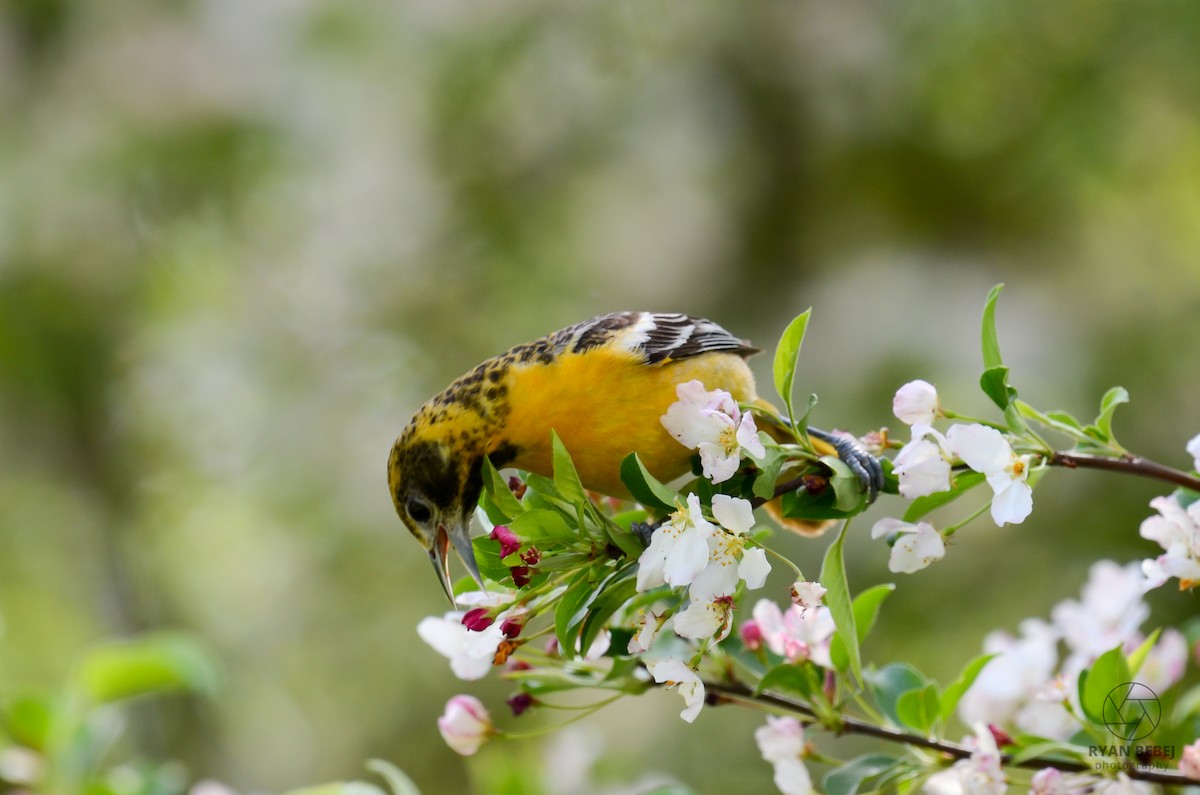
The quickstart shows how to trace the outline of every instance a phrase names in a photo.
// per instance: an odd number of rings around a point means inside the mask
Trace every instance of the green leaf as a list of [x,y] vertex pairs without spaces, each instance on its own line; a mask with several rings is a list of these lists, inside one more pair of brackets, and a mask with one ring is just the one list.
[[983,392],[1001,409],[1007,409],[1017,395],[1016,390],[1007,383],[1009,368],[1002,366],[997,366],[986,369],[980,379],[980,386]]
[[983,360],[985,371],[1003,365],[995,324],[995,308],[997,300],[1004,286],[1003,284],[996,284],[989,293],[985,305],[982,321],[982,350]]
[[947,687],[942,696],[939,715],[941,721],[945,722],[953,715],[961,699],[974,682],[984,667],[997,655],[993,654],[985,654],[974,659],[967,664],[957,679]]
[[781,468],[788,458],[787,454],[780,449],[767,447],[767,458],[758,464],[758,473],[754,480],[753,489],[754,496],[769,500],[774,497],[774,492]]
[[621,479],[636,501],[644,505],[668,511],[675,511],[679,494],[660,482],[650,474],[636,453],[630,453],[622,462],[620,470]]
[[1015,400],[1010,408],[1015,408],[1017,413],[1022,419],[1028,418],[1077,440],[1085,437],[1083,426],[1069,413],[1062,411],[1041,412],[1023,401]]
[[497,507],[490,495],[485,491],[479,496],[478,508],[482,510],[491,524],[494,525],[506,524],[510,521],[510,517]]
[[865,754],[850,760],[827,774],[823,779],[822,786],[827,795],[855,795],[866,780],[885,772],[897,764],[898,758],[884,754]]
[[[853,609],[859,644],[865,639],[876,622],[877,616],[883,602],[895,589],[895,584],[887,583],[875,586],[860,593],[853,601]],[[839,634],[834,634],[831,644],[830,654],[834,667],[840,671],[844,671],[849,663],[844,643]]]
[[1034,759],[1073,761],[1081,761],[1081,753],[1086,753],[1086,749],[1069,743],[1049,740],[1040,740],[1024,746],[1025,737],[1019,737],[1018,741],[1022,743],[1020,749],[1013,752],[1011,759],[1011,765],[1017,766]]
[[553,479],[559,494],[565,499],[573,503],[582,502],[585,498],[585,491],[571,457],[558,435],[552,429],[551,436],[553,463]]
[[847,580],[844,558],[844,545],[848,523],[844,523],[837,537],[827,550],[824,558],[819,580],[827,590],[824,600],[829,609],[839,636],[843,639],[850,668],[857,679],[862,680],[861,659],[855,617]]
[[1081,675],[1079,685],[1080,702],[1084,712],[1090,721],[1101,726],[1105,726],[1105,702],[1114,687],[1131,682],[1132,676],[1121,645],[1119,645],[1101,655],[1086,673]]
[[509,528],[523,541],[534,543],[570,543],[579,539],[579,531],[571,527],[561,513],[555,510],[540,508],[536,508],[527,511],[509,523]]
[[585,569],[574,577],[558,601],[555,612],[555,632],[559,643],[560,653],[567,659],[574,655],[579,625],[585,617],[587,604],[594,594],[594,585],[591,579],[591,569]]
[[1110,389],[1106,392],[1101,401],[1100,412],[1095,421],[1094,427],[1102,441],[1110,442],[1114,441],[1112,430],[1112,420],[1114,412],[1119,405],[1130,402],[1128,392],[1122,387],[1118,386]]
[[834,508],[849,515],[853,515],[866,508],[866,496],[862,489],[862,485],[858,478],[844,461],[835,456],[821,456],[820,461],[830,468],[832,474],[829,483],[835,494]]
[[950,490],[920,497],[913,500],[903,515],[903,521],[912,523],[917,521],[936,509],[953,501],[985,480],[985,475],[974,471],[963,471],[954,475]]
[[833,488],[828,488],[819,494],[814,494],[806,490],[795,491],[784,494],[781,501],[782,510],[784,517],[811,520],[844,519],[859,513],[858,509],[851,511],[840,510],[836,506],[837,495]]
[[935,724],[940,715],[940,693],[937,684],[929,681],[924,687],[908,691],[900,695],[896,703],[896,713],[902,724],[923,733],[928,733]]
[[823,683],[823,676],[812,663],[783,663],[770,668],[760,681],[756,689],[756,695],[770,691],[799,697],[810,702],[821,690]]
[[1161,628],[1157,628],[1127,657],[1127,663],[1132,677],[1135,676],[1145,662],[1146,658],[1157,642],[1161,633]]
[[874,695],[877,704],[882,712],[896,725],[904,725],[897,713],[897,702],[903,694],[910,691],[925,688],[927,681],[924,676],[908,663],[893,663],[877,671],[869,671],[866,680]]
[[[500,543],[486,536],[477,536],[472,539],[472,546],[478,569],[482,577],[493,582],[501,582],[510,576],[509,569],[500,559]],[[471,590],[476,588],[472,580]]]
[[794,428],[797,427],[792,397],[795,373],[799,354],[811,314],[811,308],[795,318],[784,331],[776,348],[773,366],[774,381],[777,392],[783,400]]
[[587,652],[611,616],[637,594],[636,585],[636,567],[629,565],[606,583],[590,604],[583,626],[580,647],[583,653]]
[[[493,504],[504,514],[504,519],[511,519],[526,510],[519,500],[515,496],[502,477],[488,458],[484,455],[483,468],[484,487]],[[491,517],[494,523],[496,523],[496,517]]]
[[1083,431],[1082,425],[1074,416],[1067,412],[1062,410],[1053,410],[1045,413],[1045,417],[1052,423],[1056,423],[1071,429],[1078,431]]
[[382,777],[388,784],[393,795],[421,795],[420,791],[412,780],[392,763],[379,759],[372,759],[367,762],[365,766],[370,771]]
[[181,691],[189,691],[210,695],[218,690],[221,679],[216,663],[207,650],[196,640],[180,634],[163,633],[146,635],[128,640],[113,642],[93,649],[85,655],[76,673],[76,681],[93,703],[104,704],[144,695]]

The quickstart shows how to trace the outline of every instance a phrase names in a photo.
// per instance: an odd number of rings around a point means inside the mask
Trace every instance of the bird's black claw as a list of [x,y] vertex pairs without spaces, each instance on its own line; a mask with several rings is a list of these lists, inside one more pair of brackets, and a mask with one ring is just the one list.
[[644,522],[634,522],[631,527],[631,531],[647,548],[650,544],[652,535],[657,525]]
[[807,431],[808,435],[826,442],[835,448],[839,457],[857,476],[867,494],[869,504],[874,502],[883,486],[884,480],[883,469],[878,459],[869,453],[852,436],[836,434],[810,427]]

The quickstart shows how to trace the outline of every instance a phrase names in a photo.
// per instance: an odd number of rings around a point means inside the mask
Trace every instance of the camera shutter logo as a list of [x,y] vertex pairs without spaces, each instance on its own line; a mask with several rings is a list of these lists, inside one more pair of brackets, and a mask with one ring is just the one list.
[[1115,687],[1108,693],[1103,708],[1103,718],[1109,731],[1115,736],[1127,742],[1133,742],[1149,736],[1156,728],[1161,718],[1161,708],[1158,696],[1148,687],[1138,682],[1127,682]]

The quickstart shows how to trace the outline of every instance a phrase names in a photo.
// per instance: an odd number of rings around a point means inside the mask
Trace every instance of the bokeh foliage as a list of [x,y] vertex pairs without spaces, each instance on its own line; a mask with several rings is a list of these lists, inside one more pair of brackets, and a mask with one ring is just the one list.
[[[331,2],[2,0],[0,17],[0,695],[54,690],[101,640],[162,628],[190,633],[214,653],[226,674],[218,694],[136,706],[124,756],[182,759],[190,775],[272,790],[358,774],[366,757],[391,759],[431,792],[512,779],[514,759],[533,769],[537,747],[462,765],[441,746],[432,722],[456,684],[412,630],[420,617],[444,608],[427,564],[396,521],[382,484],[387,448],[413,408],[455,375],[502,348],[605,310],[640,308],[707,314],[737,332],[768,343],[799,309],[815,307],[798,381],[821,398],[812,422],[861,430],[890,423],[889,394],[911,377],[929,378],[956,407],[986,411],[973,387],[979,298],[998,280],[1009,283],[1000,329],[1014,382],[1039,404],[1082,410],[1114,382],[1134,398],[1117,420],[1127,447],[1176,465],[1199,426],[1193,341],[1200,337],[1200,7],[1188,2],[598,2]],[[1135,533],[1155,486],[1061,472],[1025,526],[962,534],[947,563],[909,579],[887,605],[896,634],[873,637],[877,654],[902,653],[935,675],[950,675],[994,625],[1009,626],[1079,588],[1087,562],[1101,555],[1125,561],[1149,554]],[[729,731],[681,730],[674,711],[653,702],[616,706],[594,724],[613,753],[598,762],[601,779],[629,782],[641,771],[668,771],[696,786],[768,786],[769,768],[727,764],[752,753],[751,716],[721,715]],[[859,537],[848,548],[851,578],[883,578],[885,554]],[[1167,617],[1194,613],[1190,596],[1155,594]],[[791,552],[815,572],[823,546],[795,541]],[[977,611],[953,611],[967,592]]]

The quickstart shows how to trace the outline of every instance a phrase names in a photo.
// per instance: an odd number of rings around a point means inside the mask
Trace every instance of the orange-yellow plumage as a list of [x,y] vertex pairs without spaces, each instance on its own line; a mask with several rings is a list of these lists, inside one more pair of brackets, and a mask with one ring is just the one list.
[[755,395],[754,377],[742,357],[728,352],[707,353],[691,358],[648,365],[628,350],[607,346],[578,354],[566,353],[550,364],[511,368],[508,377],[509,415],[494,437],[493,445],[511,443],[520,451],[508,465],[535,472],[550,473],[551,464],[550,429],[554,429],[574,459],[582,481],[590,489],[618,497],[628,494],[619,477],[619,464],[631,452],[637,452],[649,471],[662,481],[669,481],[689,471],[692,452],[669,435],[659,420],[676,399],[676,385],[693,380],[729,391],[737,400],[752,401]]

